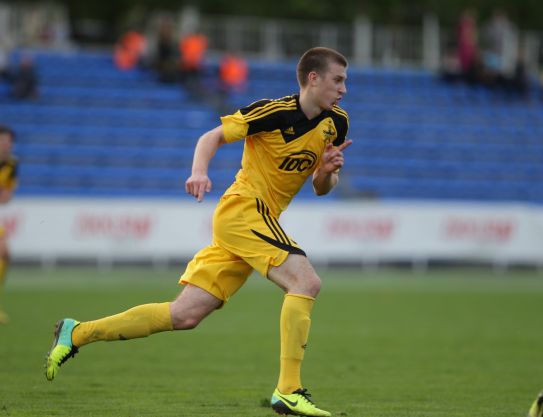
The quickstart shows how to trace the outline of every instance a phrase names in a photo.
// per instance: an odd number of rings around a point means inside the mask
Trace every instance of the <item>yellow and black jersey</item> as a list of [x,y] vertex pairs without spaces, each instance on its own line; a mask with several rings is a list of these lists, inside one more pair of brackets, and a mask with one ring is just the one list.
[[16,159],[12,157],[5,161],[0,161],[0,189],[7,189],[12,190],[16,188],[17,182],[17,173],[18,167]]
[[225,193],[261,198],[269,208],[273,216],[278,217],[286,208],[294,196],[301,188],[309,175],[315,171],[319,163],[326,144],[331,143],[337,146],[344,142],[347,134],[349,121],[347,113],[337,105],[331,111],[324,111],[318,116],[309,121],[300,107],[298,94],[273,100],[263,99],[239,110],[235,114],[221,117],[226,142],[232,142],[245,138],[241,169],[237,173],[235,182]]

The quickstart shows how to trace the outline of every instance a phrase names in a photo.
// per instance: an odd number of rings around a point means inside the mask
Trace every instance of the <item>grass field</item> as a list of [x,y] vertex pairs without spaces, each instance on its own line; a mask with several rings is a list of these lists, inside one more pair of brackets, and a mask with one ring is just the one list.
[[[418,274],[410,271],[322,271],[324,287],[314,311],[310,342],[304,365],[304,381],[321,407],[331,410],[334,416],[370,417],[523,417],[543,384],[543,327],[542,322],[543,274],[535,272],[509,272],[497,275],[485,270],[454,270]],[[177,294],[177,272],[127,268],[100,273],[89,267],[51,270],[13,268],[10,273],[3,304],[11,317],[11,324],[0,327],[0,416],[85,416],[270,417],[274,415],[267,402],[276,382],[278,362],[278,317],[283,294],[262,278],[255,275],[224,309],[212,315],[194,331],[153,335],[148,339],[94,344],[84,347],[78,355],[64,365],[53,383],[44,378],[43,359],[50,345],[54,322],[68,315],[83,321],[111,314],[141,303],[170,300]]]

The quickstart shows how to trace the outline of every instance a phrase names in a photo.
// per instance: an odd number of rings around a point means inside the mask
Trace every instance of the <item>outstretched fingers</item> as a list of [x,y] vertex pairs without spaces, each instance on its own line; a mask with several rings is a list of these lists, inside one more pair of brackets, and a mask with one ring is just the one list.
[[350,139],[346,139],[342,144],[337,147],[337,150],[342,151],[351,145],[354,142]]
[[196,198],[198,202],[201,202],[204,198],[206,192],[209,193],[212,188],[212,184],[207,176],[201,177],[192,176],[185,182],[185,191],[189,194]]

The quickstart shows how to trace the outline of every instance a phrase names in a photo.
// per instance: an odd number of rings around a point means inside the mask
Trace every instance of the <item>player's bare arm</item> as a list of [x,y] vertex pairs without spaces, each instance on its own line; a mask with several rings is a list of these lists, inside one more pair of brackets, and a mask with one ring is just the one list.
[[212,188],[212,183],[208,175],[209,162],[213,157],[219,147],[226,143],[221,125],[201,135],[196,146],[194,154],[191,176],[185,181],[185,191],[195,197],[199,203],[202,201],[206,192],[210,192]]
[[335,187],[339,180],[338,172],[344,166],[344,159],[343,150],[350,146],[353,141],[349,139],[339,146],[335,147],[331,144],[327,144],[322,155],[320,164],[313,174],[312,182],[315,194],[320,196],[328,193]]

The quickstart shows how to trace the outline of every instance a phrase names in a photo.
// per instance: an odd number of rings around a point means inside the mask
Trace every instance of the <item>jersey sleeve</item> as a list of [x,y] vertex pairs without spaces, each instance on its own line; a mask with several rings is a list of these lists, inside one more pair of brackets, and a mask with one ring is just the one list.
[[221,121],[223,128],[225,140],[229,143],[242,139],[249,135],[253,135],[265,131],[269,132],[274,130],[280,128],[280,112],[284,107],[283,103],[278,103],[274,100],[265,99],[256,102],[239,110],[235,113],[231,115],[221,117]]
[[249,126],[240,111],[235,112],[237,113],[221,117],[221,121],[225,140],[228,143],[234,142],[242,139],[246,137],[248,132]]

